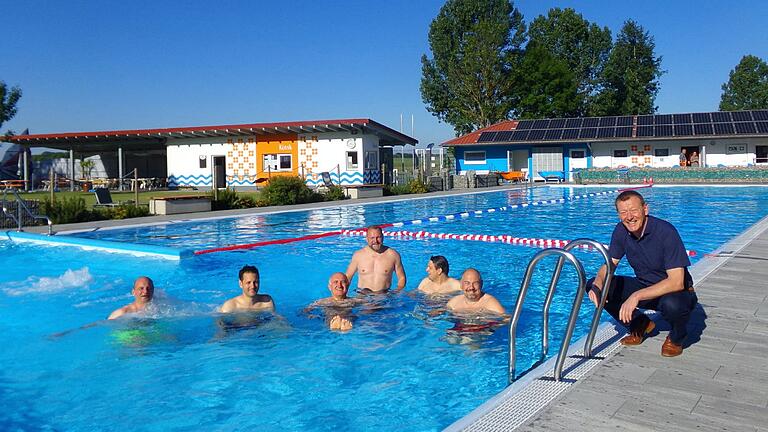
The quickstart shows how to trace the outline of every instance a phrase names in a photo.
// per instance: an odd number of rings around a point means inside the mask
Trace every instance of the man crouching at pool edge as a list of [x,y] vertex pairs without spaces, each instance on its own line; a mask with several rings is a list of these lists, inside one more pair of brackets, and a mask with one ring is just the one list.
[[239,278],[239,285],[242,291],[242,294],[226,301],[220,308],[220,312],[225,313],[247,311],[267,311],[274,312],[275,308],[273,300],[268,294],[258,294],[260,285],[260,277],[258,269],[254,266],[246,265],[240,269],[238,276]]
[[[629,327],[629,335],[620,340],[623,345],[639,345],[655,329],[655,324],[637,308],[657,310],[672,328],[661,348],[661,356],[672,357],[682,354],[690,316],[697,303],[697,297],[693,289],[693,281],[688,269],[690,262],[682,240],[674,226],[668,222],[649,215],[648,205],[641,194],[630,189],[619,194],[614,202],[620,221],[614,229],[609,247],[609,254],[615,266],[625,256],[637,277],[615,276],[612,281],[604,308],[613,318]],[[595,278],[587,281],[587,292],[591,301],[597,305],[606,275],[606,266],[602,265]]]

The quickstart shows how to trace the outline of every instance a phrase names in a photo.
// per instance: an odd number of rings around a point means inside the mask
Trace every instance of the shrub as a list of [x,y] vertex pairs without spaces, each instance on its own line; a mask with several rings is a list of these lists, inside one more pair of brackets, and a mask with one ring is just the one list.
[[261,199],[268,205],[288,205],[315,202],[323,201],[323,195],[313,191],[305,184],[304,180],[297,176],[277,176],[271,178],[268,185],[261,190]]
[[346,199],[343,189],[339,186],[334,185],[334,186],[329,187],[327,191],[324,196],[325,201],[331,201],[342,200]]
[[97,209],[96,212],[101,214],[104,217],[101,219],[123,219],[148,216],[149,214],[149,208],[145,206],[135,206],[132,204],[122,204],[118,206],[108,207]]
[[241,207],[237,207],[238,195],[233,189],[227,188],[223,190],[219,190],[217,195],[218,199],[214,201],[214,191],[211,191],[209,195],[211,199],[212,210],[225,210],[229,209],[240,208]]
[[88,210],[84,199],[80,197],[67,197],[52,202],[46,197],[42,204],[42,213],[49,217],[54,224],[61,224],[83,222],[106,219],[99,212]]
[[410,192],[409,186],[401,184],[399,185],[388,185],[384,186],[383,191],[384,195],[387,196],[409,194]]
[[428,193],[428,187],[425,183],[418,179],[412,179],[408,184],[409,193],[414,194]]

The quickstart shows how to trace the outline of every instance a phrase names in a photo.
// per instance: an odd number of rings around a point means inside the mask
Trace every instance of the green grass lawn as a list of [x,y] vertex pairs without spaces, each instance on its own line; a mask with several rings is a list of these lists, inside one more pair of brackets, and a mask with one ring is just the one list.
[[[138,199],[140,204],[147,204],[152,197],[162,197],[178,195],[191,196],[210,196],[210,191],[146,191],[138,193]],[[91,192],[72,191],[63,191],[59,192],[54,192],[55,199],[61,199],[73,197],[83,198],[88,207],[92,208],[96,201],[95,193]],[[117,203],[122,202],[132,201],[136,198],[134,192],[124,192],[110,191],[113,202]],[[51,195],[49,191],[41,191],[40,192],[20,193],[19,195],[26,200],[43,200]],[[237,192],[241,196],[249,196],[255,200],[260,196],[258,192],[250,191],[252,192]]]

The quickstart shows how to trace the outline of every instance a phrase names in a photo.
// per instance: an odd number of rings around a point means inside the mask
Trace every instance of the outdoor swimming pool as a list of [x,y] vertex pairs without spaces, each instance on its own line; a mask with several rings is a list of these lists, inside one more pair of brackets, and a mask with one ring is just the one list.
[[[310,301],[327,295],[326,282],[332,271],[343,271],[351,254],[365,243],[361,237],[330,237],[316,240],[233,252],[204,255],[179,262],[45,246],[0,244],[0,345],[0,398],[5,408],[0,415],[0,430],[238,430],[438,430],[448,425],[506,387],[508,339],[504,328],[487,337],[463,338],[446,331],[455,324],[446,318],[425,318],[429,307],[420,296],[392,295],[378,299],[378,307],[359,310],[354,330],[344,335],[327,331],[322,320],[309,318],[300,312]],[[602,189],[544,187],[531,189],[247,217],[77,234],[101,239],[196,249],[303,235],[540,200],[579,196]],[[675,223],[687,247],[703,256],[768,214],[766,188],[655,187],[641,191],[650,202],[651,213]],[[616,218],[612,205],[615,193],[407,228],[447,233],[510,234],[519,237],[570,239],[587,236],[607,243]],[[512,310],[527,261],[540,249],[514,245],[446,240],[388,240],[384,242],[401,252],[412,290],[421,280],[428,257],[440,253],[448,258],[454,276],[471,265],[484,275],[486,289]],[[226,299],[238,294],[237,269],[249,263],[261,269],[262,291],[273,295],[281,318],[242,329],[223,331],[213,310]],[[131,280],[143,273],[153,278],[160,294],[158,311],[146,318],[105,323],[58,337],[50,335],[102,319],[117,307],[128,302]],[[538,313],[549,277],[545,263],[530,292],[518,339],[518,369],[533,362],[539,348],[540,321]],[[551,311],[552,353],[558,349],[573,293],[573,275],[568,271]],[[585,333],[593,309],[585,302],[574,340]],[[600,262],[595,254],[579,253],[591,274]]]

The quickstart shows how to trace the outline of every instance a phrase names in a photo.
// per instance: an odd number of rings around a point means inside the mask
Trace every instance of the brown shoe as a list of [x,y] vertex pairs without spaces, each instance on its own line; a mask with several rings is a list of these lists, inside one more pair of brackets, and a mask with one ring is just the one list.
[[655,323],[646,316],[644,315],[639,315],[630,322],[630,334],[620,340],[621,345],[632,346],[639,345],[644,341],[645,337],[655,329]]
[[675,344],[668,336],[662,346],[661,355],[665,357],[673,357],[681,355],[683,351],[682,345]]

